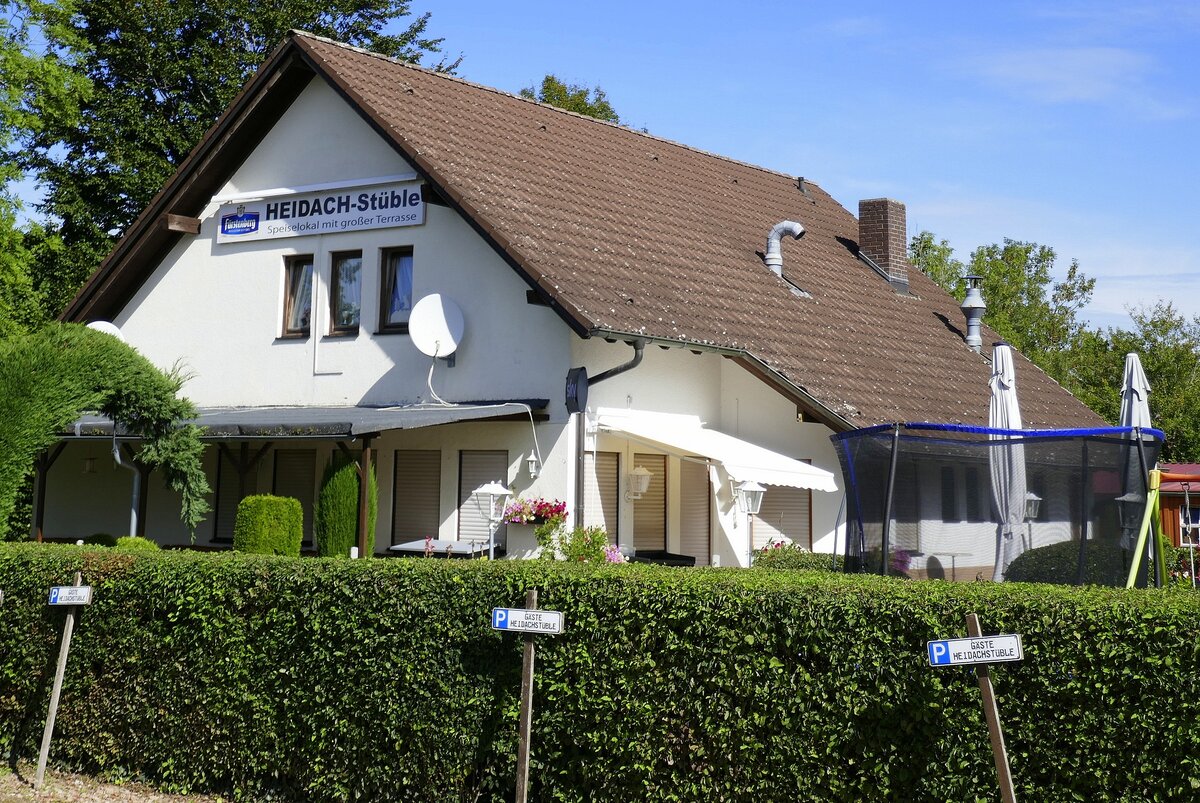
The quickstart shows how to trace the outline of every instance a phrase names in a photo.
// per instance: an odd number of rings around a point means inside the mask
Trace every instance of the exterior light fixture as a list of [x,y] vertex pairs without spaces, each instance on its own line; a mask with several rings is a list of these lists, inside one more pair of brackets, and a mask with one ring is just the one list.
[[[511,491],[499,482],[493,481],[474,489],[473,495],[480,513],[486,516],[489,523],[489,538],[488,549],[489,559],[494,558],[495,534],[503,517],[504,510],[511,495]],[[488,504],[485,511],[484,503]]]
[[1025,519],[1029,521],[1036,520],[1039,514],[1042,498],[1031,492],[1027,492],[1025,500]]
[[643,466],[637,465],[634,470],[629,473],[627,479],[628,485],[628,489],[625,495],[626,501],[632,501],[641,499],[643,494],[648,490],[653,473]]
[[538,460],[535,452],[531,452],[526,461],[528,473],[531,479],[537,479],[540,469]]
[[734,497],[740,510],[750,515],[757,515],[761,508],[762,500],[766,490],[762,485],[752,481],[744,481],[734,486]]

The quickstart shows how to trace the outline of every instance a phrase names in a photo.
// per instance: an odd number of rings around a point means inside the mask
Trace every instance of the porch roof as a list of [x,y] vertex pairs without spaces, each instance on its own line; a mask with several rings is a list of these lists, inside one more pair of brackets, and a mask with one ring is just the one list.
[[[334,439],[370,435],[385,431],[421,428],[462,421],[531,416],[541,418],[535,411],[544,409],[549,402],[545,398],[507,401],[481,401],[448,405],[424,404],[389,406],[314,406],[211,408],[199,409],[197,417],[180,423],[199,425],[207,431],[201,436],[207,440],[270,438]],[[105,416],[89,415],[80,418],[62,436],[67,439],[112,437],[114,433],[113,421]],[[119,438],[125,434],[122,427],[115,432]]]

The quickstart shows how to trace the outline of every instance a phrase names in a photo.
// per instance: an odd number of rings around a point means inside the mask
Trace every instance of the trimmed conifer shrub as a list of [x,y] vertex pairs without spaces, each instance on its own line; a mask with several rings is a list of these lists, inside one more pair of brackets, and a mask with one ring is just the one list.
[[125,536],[116,539],[115,548],[120,551],[129,552],[156,552],[161,551],[161,547],[155,542],[144,537],[132,536]]
[[248,496],[239,503],[235,520],[233,546],[236,551],[259,554],[280,555],[298,557],[303,536],[303,514],[300,502],[296,499],[269,495]]
[[[327,464],[323,477],[320,491],[314,507],[313,534],[317,555],[324,557],[348,557],[352,547],[357,545],[359,486],[357,465],[339,456]],[[372,464],[368,495],[368,532],[367,543],[372,553],[375,540],[375,523],[378,505],[375,468]]]

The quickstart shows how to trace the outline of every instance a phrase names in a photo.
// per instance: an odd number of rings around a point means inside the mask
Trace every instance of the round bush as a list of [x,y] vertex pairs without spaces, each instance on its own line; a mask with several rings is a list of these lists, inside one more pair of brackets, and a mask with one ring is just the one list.
[[156,552],[161,551],[161,547],[157,543],[146,538],[135,536],[126,536],[116,539],[115,549],[126,552]]
[[[1007,581],[1048,583],[1074,585],[1078,579],[1079,542],[1075,541],[1066,541],[1026,551],[1011,562],[1004,574]],[[1115,543],[1100,541],[1089,541],[1086,550],[1085,584],[1123,587],[1126,583],[1129,568],[1128,554]]]

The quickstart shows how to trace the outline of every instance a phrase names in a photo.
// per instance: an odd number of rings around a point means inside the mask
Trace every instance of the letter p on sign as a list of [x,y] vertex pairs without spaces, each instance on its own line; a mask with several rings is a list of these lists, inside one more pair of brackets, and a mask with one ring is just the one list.
[[929,659],[931,665],[940,665],[948,662],[948,645],[944,642],[935,642],[928,643]]
[[505,629],[507,618],[507,610],[503,609],[494,609],[492,613],[492,627],[495,629]]

